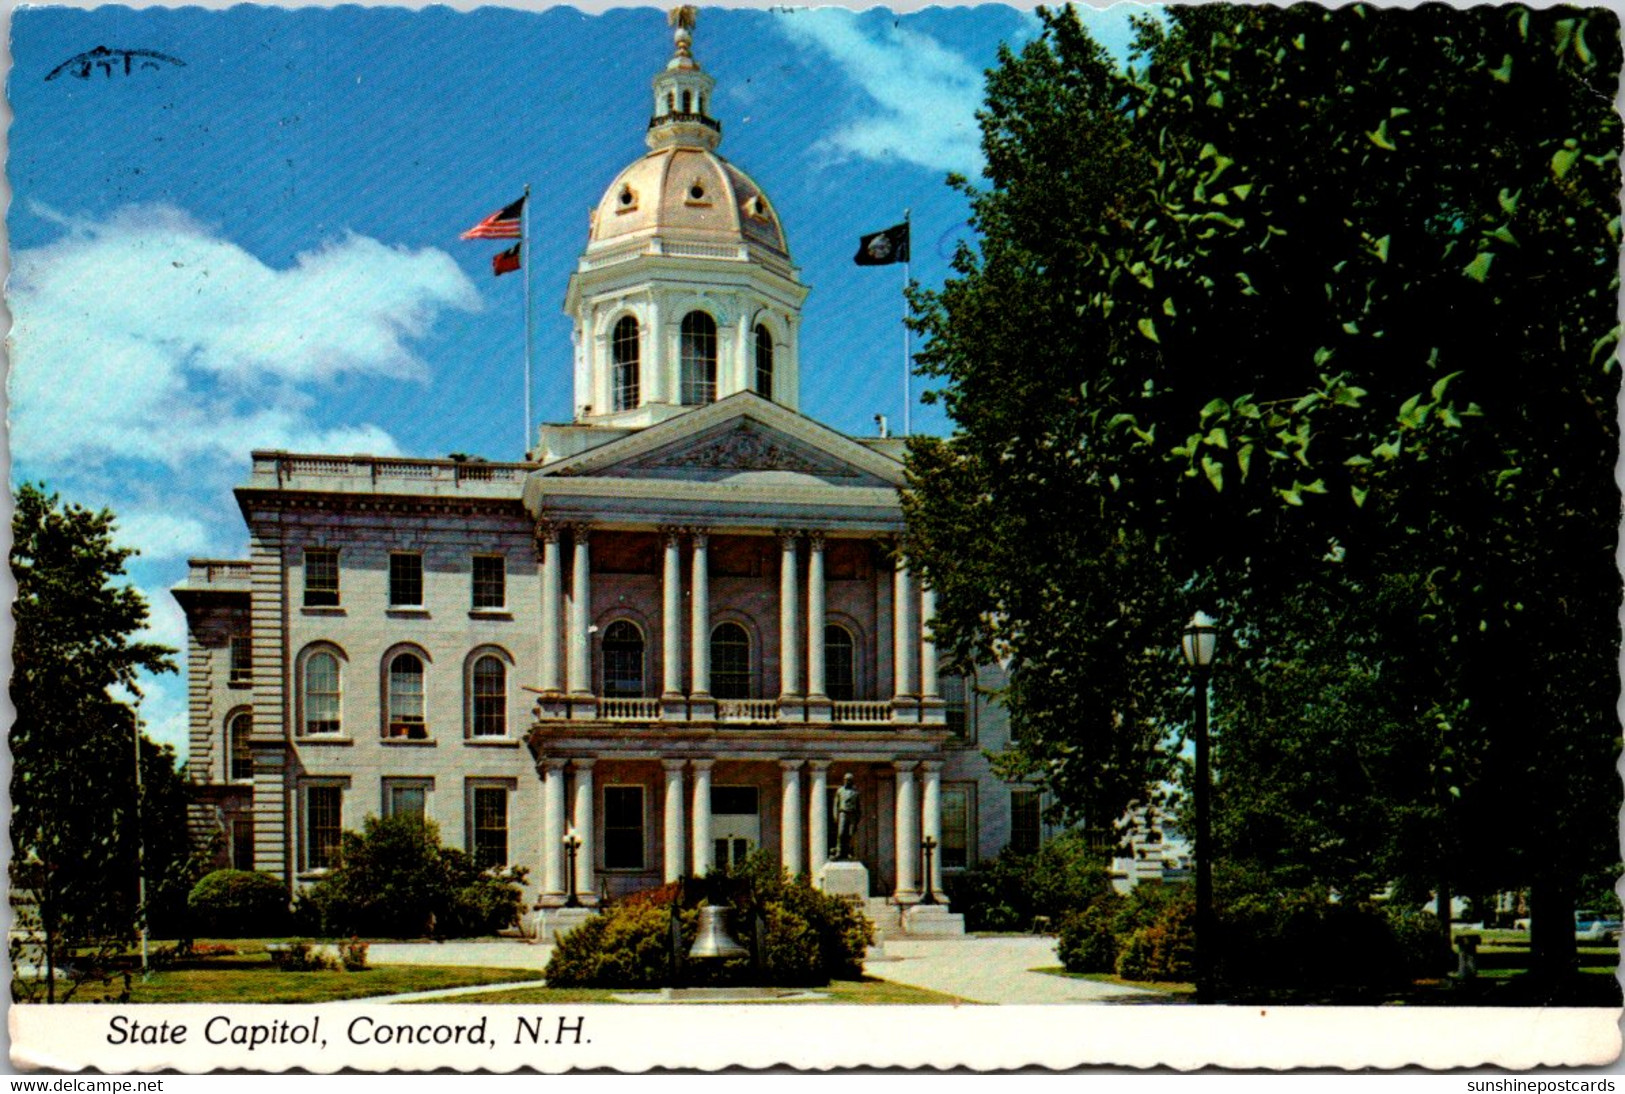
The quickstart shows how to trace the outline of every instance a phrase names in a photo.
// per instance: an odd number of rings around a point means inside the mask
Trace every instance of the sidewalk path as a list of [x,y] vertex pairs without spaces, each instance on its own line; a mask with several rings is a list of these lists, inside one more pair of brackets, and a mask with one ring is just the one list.
[[893,982],[943,992],[981,1003],[1014,1004],[1106,1003],[1153,999],[1162,993],[1121,985],[1033,972],[1034,968],[1059,966],[1054,937],[1004,936],[945,940],[886,939],[883,955],[899,960],[870,961],[865,970],[868,975]]

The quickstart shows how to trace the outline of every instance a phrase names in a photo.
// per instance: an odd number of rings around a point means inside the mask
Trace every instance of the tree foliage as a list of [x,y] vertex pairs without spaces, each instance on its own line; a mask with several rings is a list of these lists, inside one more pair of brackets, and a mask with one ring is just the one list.
[[921,369],[939,380],[957,435],[911,448],[911,551],[945,604],[937,634],[954,655],[1007,657],[1018,746],[1008,766],[1046,780],[1068,806],[1110,817],[1151,780],[1166,726],[1181,720],[1173,648],[1180,618],[1201,606],[1230,623],[1225,669],[1214,678],[1225,847],[1342,885],[1405,873],[1449,884],[1533,884],[1559,924],[1571,878],[1613,856],[1619,579],[1614,566],[1620,123],[1613,109],[1620,55],[1617,17],[1605,10],[1203,6],[1173,9],[1142,28],[1136,66],[1116,73],[1070,11],[1044,13],[1045,33],[988,75],[986,188],[968,186],[981,246],[962,249],[944,289],[915,295]]
[[[17,717],[11,730],[13,883],[23,901],[19,924],[29,935],[16,956],[43,966],[45,998],[58,999],[57,972],[67,978],[66,999],[133,935],[142,916],[156,925],[179,927],[195,866],[186,826],[187,795],[172,750],[139,736],[136,711],[116,693],[138,696],[136,673],[173,671],[168,648],[131,638],[145,626],[147,608],[139,593],[121,580],[131,551],[114,544],[114,515],[64,503],[37,486],[23,485],[15,495],[11,565],[17,584],[11,694]],[[148,907],[139,907],[138,863],[145,867]],[[135,767],[139,747],[142,786],[137,794]]]

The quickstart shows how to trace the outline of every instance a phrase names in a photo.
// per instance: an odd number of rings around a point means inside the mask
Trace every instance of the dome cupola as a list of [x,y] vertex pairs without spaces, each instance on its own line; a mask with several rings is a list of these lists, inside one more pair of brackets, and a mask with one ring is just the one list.
[[790,258],[783,228],[767,194],[746,173],[716,153],[723,130],[711,113],[714,82],[693,57],[694,8],[680,6],[668,17],[675,30],[674,56],[653,79],[654,107],[645,138],[650,150],[619,173],[589,215],[588,243],[569,284],[564,308],[575,323],[576,422],[634,427],[652,424],[711,401],[747,390],[794,409],[799,405],[798,334],[801,306],[807,293]]

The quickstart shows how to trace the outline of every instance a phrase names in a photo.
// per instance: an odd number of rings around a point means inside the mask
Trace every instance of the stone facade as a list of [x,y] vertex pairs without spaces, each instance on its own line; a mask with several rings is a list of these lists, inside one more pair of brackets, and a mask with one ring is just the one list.
[[[258,452],[237,497],[250,535],[247,561],[195,560],[177,595],[189,619],[190,773],[204,791],[198,822],[223,834],[221,860],[304,884],[330,866],[337,835],[371,816],[407,811],[435,821],[443,839],[491,864],[527,867],[529,896],[544,907],[565,901],[567,835],[579,839],[576,886],[586,901],[722,866],[758,846],[816,878],[835,838],[829,796],[850,773],[865,803],[855,846],[876,894],[909,904],[925,889],[922,839],[936,840],[931,885],[1014,842],[1035,845],[1042,834],[1035,795],[995,779],[984,754],[1009,744],[1004,714],[977,692],[1000,684],[996,666],[970,681],[941,677],[929,632],[934,596],[897,563],[901,442],[846,437],[799,414],[794,336],[804,293],[765,194],[714,152],[721,128],[706,115],[709,86],[680,27],[677,56],[657,78],[650,152],[606,191],[567,302],[578,331],[575,420],[542,428],[525,462],[499,463]],[[713,171],[673,197],[660,189],[685,154]],[[641,219],[606,229],[631,179]]]

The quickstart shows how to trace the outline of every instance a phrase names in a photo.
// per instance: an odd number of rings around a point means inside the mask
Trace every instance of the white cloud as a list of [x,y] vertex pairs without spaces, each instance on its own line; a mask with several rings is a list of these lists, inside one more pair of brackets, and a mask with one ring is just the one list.
[[908,162],[932,169],[977,176],[984,165],[975,113],[983,98],[982,68],[928,36],[891,22],[872,34],[864,31],[859,14],[839,8],[790,11],[778,24],[795,43],[820,49],[872,100],[875,110],[868,116],[848,123],[819,144],[842,158]]
[[276,269],[170,206],[130,206],[99,222],[54,216],[70,230],[53,243],[16,252],[9,292],[13,314],[11,391],[14,451],[28,466],[48,471],[134,460],[180,468],[201,458],[226,457],[237,463],[254,447],[393,453],[397,447],[384,429],[368,424],[324,429],[310,418],[316,386],[349,373],[421,380],[427,369],[408,347],[445,309],[477,310],[477,290],[446,253],[433,249],[409,251],[353,234],[297,257],[292,267]]
[[212,537],[208,527],[200,519],[147,509],[133,509],[126,507],[117,514],[115,542],[139,545],[142,558],[150,560],[194,556],[209,553]]

